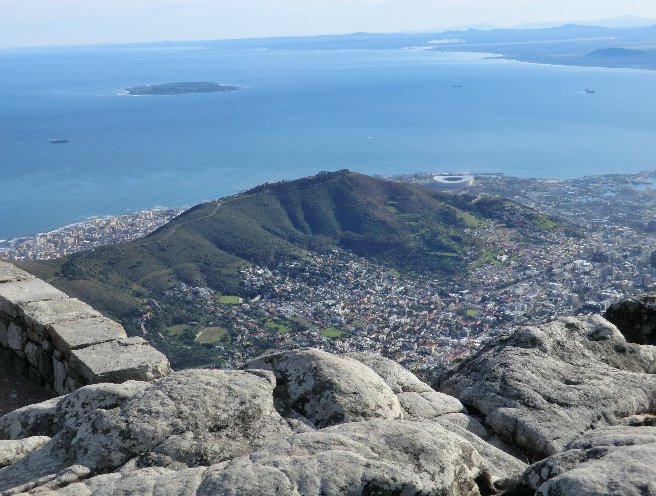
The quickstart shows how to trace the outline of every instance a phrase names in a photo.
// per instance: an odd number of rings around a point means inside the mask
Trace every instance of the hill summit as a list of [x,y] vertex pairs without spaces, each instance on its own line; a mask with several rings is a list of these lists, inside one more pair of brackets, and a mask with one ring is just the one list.
[[343,249],[400,271],[433,274],[437,277],[449,277],[463,273],[485,250],[484,243],[473,235],[470,229],[490,220],[508,226],[530,231],[538,231],[553,226],[540,213],[503,199],[485,196],[477,197],[444,193],[414,184],[384,180],[344,170],[281,183],[265,184],[240,194],[195,206],[145,238],[124,244],[108,246],[53,261],[27,265],[26,269],[115,318],[135,317],[141,312],[145,300],[180,283],[213,288],[224,293],[239,293],[239,271],[251,264],[268,267],[304,256],[309,253]]

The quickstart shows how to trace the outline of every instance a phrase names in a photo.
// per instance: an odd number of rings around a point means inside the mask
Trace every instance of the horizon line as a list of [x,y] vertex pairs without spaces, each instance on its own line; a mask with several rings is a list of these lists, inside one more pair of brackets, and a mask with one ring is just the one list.
[[458,26],[416,31],[385,31],[381,32],[361,31],[299,35],[250,36],[241,38],[210,38],[188,39],[166,39],[143,41],[112,41],[104,42],[39,45],[0,46],[0,51],[42,49],[87,48],[100,47],[111,47],[162,44],[184,43],[227,42],[291,39],[304,39],[328,37],[345,37],[359,35],[381,36],[435,34],[454,33],[472,31],[532,31],[557,29],[568,26],[584,27],[588,28],[593,27],[615,31],[624,30],[635,30],[656,27],[656,20],[644,19],[650,22],[644,25],[621,27],[610,27],[594,23],[605,20],[591,21],[547,21],[534,23],[505,26],[480,24],[468,26]]

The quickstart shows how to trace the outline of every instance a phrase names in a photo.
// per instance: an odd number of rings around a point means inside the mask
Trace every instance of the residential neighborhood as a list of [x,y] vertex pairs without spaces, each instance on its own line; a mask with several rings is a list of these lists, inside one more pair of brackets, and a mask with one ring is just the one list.
[[[548,321],[566,315],[603,312],[612,302],[628,295],[653,288],[656,275],[656,194],[651,172],[630,176],[601,176],[565,181],[508,178],[501,175],[478,176],[455,193],[500,195],[549,214],[561,222],[542,231],[537,243],[526,243],[506,226],[491,222],[468,228],[490,248],[484,256],[473,257],[469,273],[444,279],[425,274],[406,274],[338,249],[281,263],[274,267],[249,266],[243,269],[240,295],[223,295],[211,288],[191,287],[182,282],[164,293],[160,301],[148,300],[148,310],[135,324],[133,332],[168,339],[187,338],[212,350],[223,367],[235,367],[268,350],[313,346],[333,352],[375,350],[414,369],[430,368],[469,354],[493,336],[512,330],[518,326]],[[161,210],[110,219],[97,219],[15,243],[3,255],[13,260],[53,258],[77,250],[145,235],[181,211]],[[156,323],[162,305],[194,307],[195,320],[163,328]],[[418,174],[394,179],[429,183],[431,176]]]

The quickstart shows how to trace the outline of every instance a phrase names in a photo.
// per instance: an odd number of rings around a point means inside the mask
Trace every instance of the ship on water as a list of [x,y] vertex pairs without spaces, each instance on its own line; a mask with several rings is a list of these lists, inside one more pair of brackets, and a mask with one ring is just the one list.
[[55,138],[54,139],[50,139],[50,143],[53,144],[64,144],[69,143],[69,140],[65,139]]
[[585,93],[588,94],[594,94],[596,91],[597,90],[589,89],[585,89]]

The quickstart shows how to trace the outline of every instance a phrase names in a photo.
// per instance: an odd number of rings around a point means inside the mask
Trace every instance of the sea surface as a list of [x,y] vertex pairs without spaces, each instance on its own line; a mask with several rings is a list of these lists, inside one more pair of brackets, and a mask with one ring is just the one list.
[[[326,170],[348,169],[373,174],[431,171],[499,172],[520,177],[565,178],[611,173],[629,173],[656,169],[656,72],[548,66],[494,59],[484,55],[394,50],[346,50],[322,51],[209,48],[171,45],[164,47],[115,47],[0,51],[0,239],[42,232],[95,215],[118,214],[158,206],[178,207],[216,198],[269,181],[295,178]],[[241,92],[139,97],[119,95],[128,86],[183,81],[211,81],[244,87]],[[50,139],[67,139],[69,144],[51,144]]]

